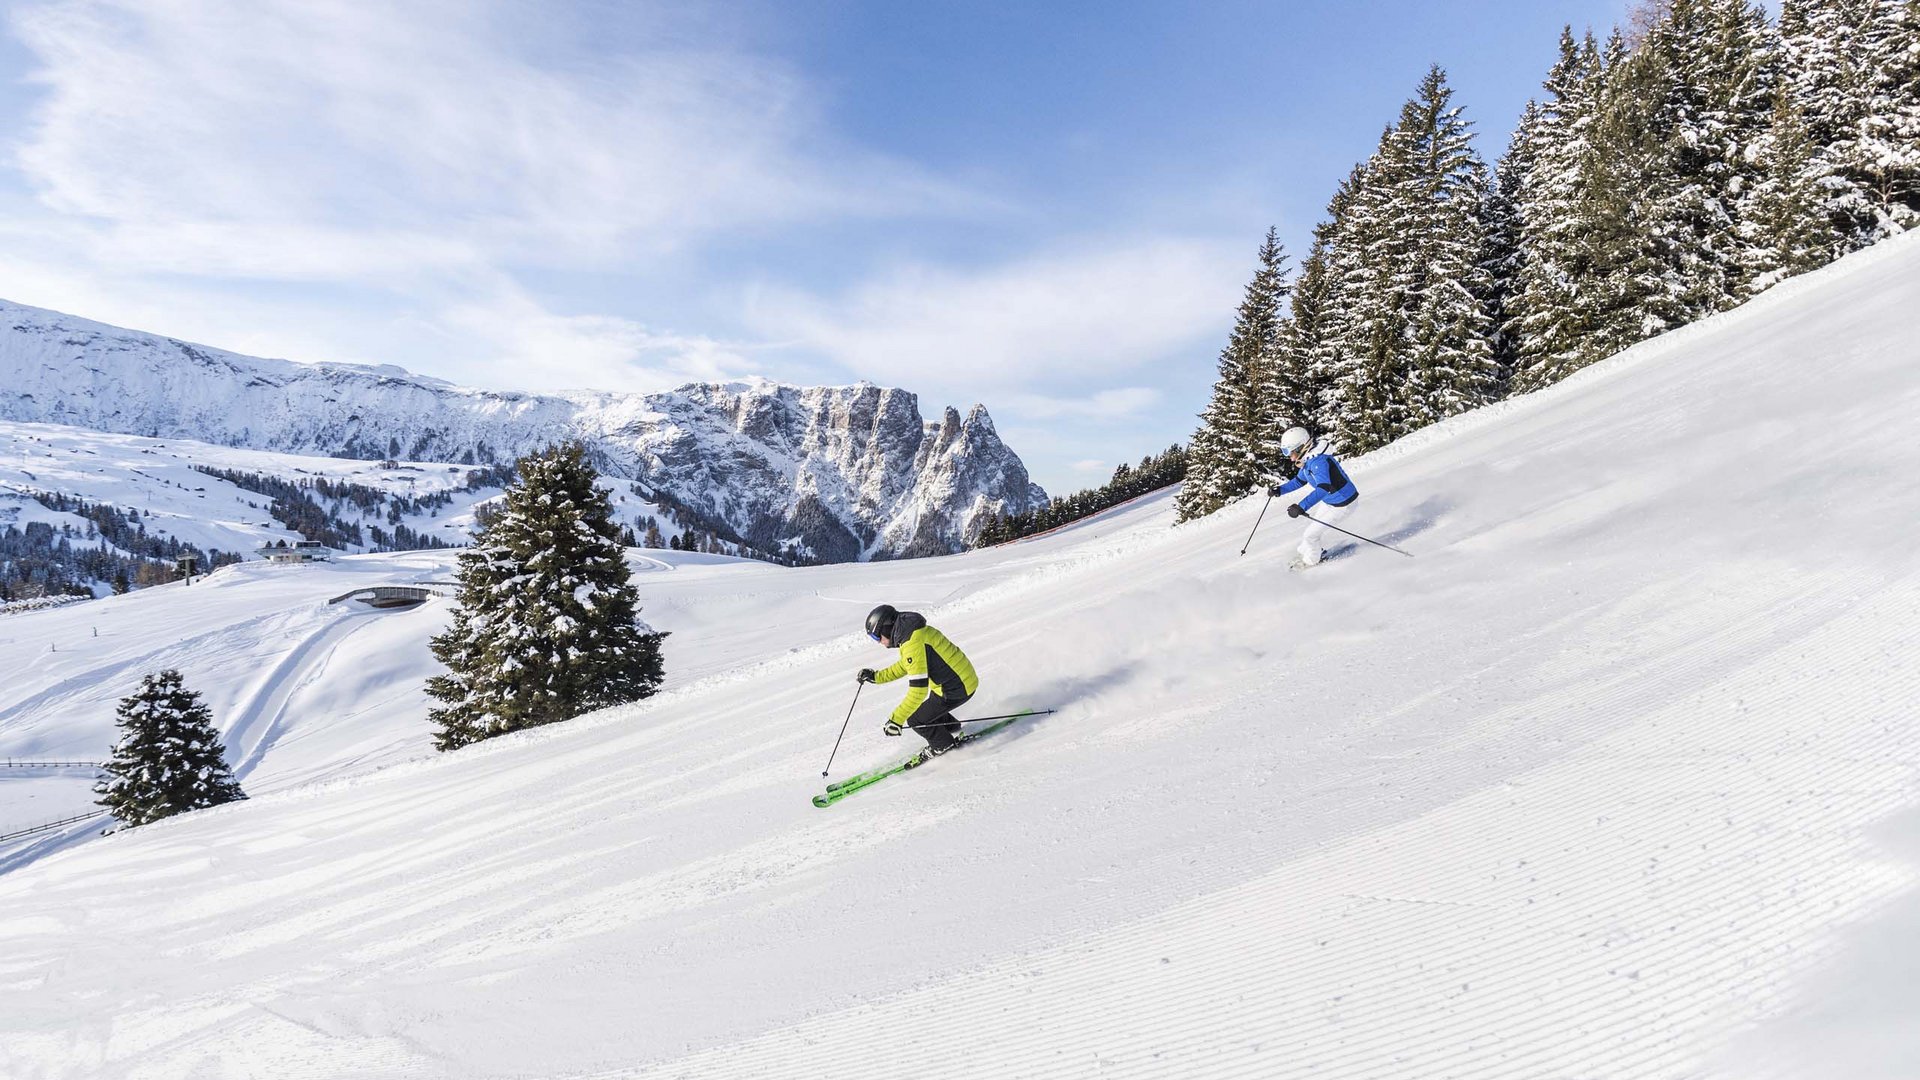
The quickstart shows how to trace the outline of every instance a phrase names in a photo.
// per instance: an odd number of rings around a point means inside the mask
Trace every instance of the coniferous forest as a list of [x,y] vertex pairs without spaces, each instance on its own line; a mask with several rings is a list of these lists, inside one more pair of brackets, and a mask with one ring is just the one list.
[[1048,505],[1030,513],[997,516],[987,522],[974,543],[974,548],[987,547],[1048,531],[1181,481],[1185,477],[1186,449],[1176,444],[1160,454],[1143,458],[1138,465],[1120,464],[1107,483],[1098,487],[1051,499]]
[[1777,22],[1751,0],[1656,0],[1604,39],[1566,29],[1539,98],[1528,104],[1502,156],[1490,168],[1441,68],[1430,69],[1370,155],[1339,184],[1295,274],[1273,230],[1262,244],[1188,456],[1178,518],[1200,517],[1265,484],[1277,468],[1278,435],[1296,423],[1332,437],[1345,454],[1364,453],[1443,418],[1544,386],[1639,341],[1740,304],[1773,284],[1920,224],[1920,0],[1783,0]]

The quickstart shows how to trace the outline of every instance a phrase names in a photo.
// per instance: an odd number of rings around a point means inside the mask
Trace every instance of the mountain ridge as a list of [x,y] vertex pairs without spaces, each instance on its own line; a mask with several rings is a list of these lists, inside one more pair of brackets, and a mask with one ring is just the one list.
[[979,403],[964,413],[950,406],[924,420],[913,392],[861,382],[846,386],[799,387],[758,378],[722,383],[693,383],[651,394],[590,390],[540,393],[467,387],[395,367],[260,358],[0,300],[0,418],[284,453],[475,464],[505,461],[554,442],[580,440],[607,475],[639,484],[735,539],[771,551],[785,549],[825,562],[945,554],[968,546],[992,515],[1035,509],[1047,500]]

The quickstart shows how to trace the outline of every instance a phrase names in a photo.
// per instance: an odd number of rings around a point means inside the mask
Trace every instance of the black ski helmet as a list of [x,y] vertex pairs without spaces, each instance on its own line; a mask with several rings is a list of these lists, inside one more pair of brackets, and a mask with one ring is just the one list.
[[883,638],[890,638],[898,615],[897,610],[890,605],[883,604],[873,609],[866,618],[866,631],[869,636],[877,641]]

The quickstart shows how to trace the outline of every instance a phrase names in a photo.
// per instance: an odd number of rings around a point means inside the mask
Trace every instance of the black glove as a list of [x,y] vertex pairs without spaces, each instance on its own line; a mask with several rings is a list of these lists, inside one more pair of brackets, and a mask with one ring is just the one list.
[[893,737],[901,736],[903,728],[897,723],[890,720],[883,725],[883,732],[886,736]]
[[1269,488],[1267,493],[1270,498],[1279,498],[1282,494],[1282,489],[1278,484]]
[[856,675],[857,682],[862,683],[871,683],[875,681],[875,673],[874,669],[864,668],[858,671]]
[[1289,518],[1298,518],[1305,515],[1305,510],[1297,503],[1288,505],[1286,513]]

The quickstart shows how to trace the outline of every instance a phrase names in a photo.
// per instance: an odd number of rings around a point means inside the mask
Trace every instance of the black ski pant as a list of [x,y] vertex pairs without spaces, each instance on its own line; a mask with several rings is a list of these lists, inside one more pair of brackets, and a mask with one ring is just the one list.
[[931,692],[908,718],[903,726],[911,729],[926,739],[932,749],[942,752],[958,740],[959,726],[950,711],[966,703],[970,696],[963,694],[953,700]]

